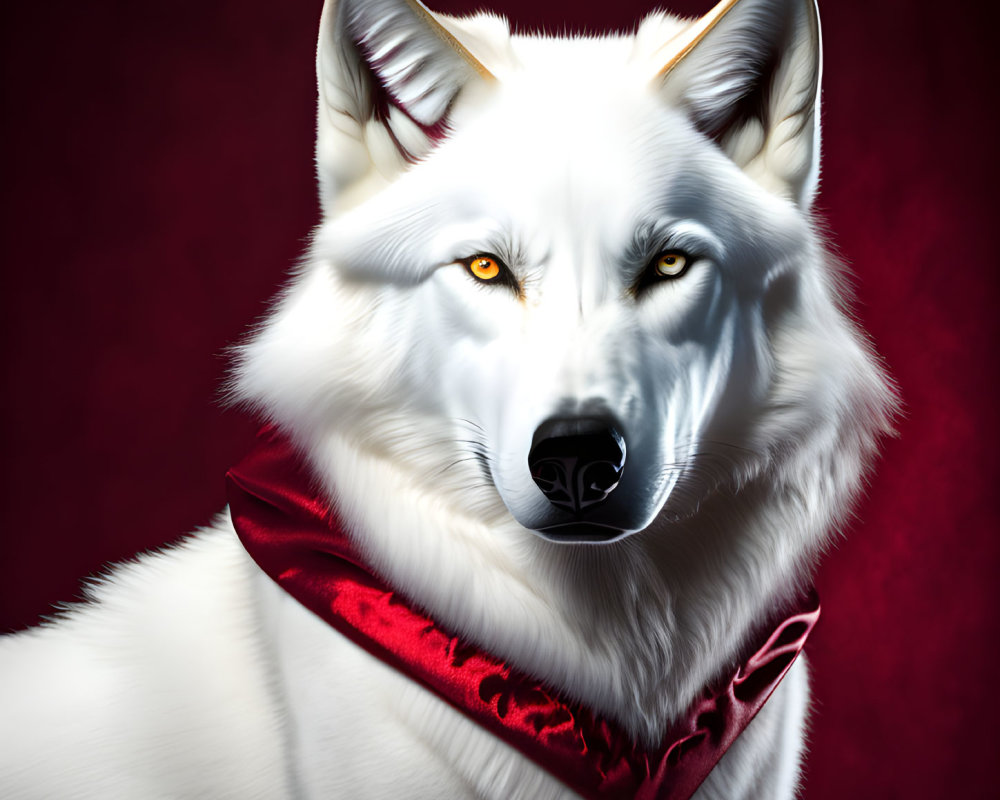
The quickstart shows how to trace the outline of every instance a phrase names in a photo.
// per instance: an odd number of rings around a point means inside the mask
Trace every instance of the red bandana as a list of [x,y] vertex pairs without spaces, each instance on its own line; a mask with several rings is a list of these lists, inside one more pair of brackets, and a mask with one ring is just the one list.
[[819,604],[814,592],[774,627],[763,645],[717,687],[706,689],[685,716],[677,721],[659,746],[648,750],[634,744],[618,726],[578,704],[561,701],[546,685],[507,666],[503,661],[452,635],[369,571],[329,505],[315,490],[302,462],[288,441],[268,431],[255,451],[227,475],[229,503],[235,528],[250,555],[283,589],[349,639],[447,701],[587,798],[689,798],[767,700],[802,648],[819,615]]

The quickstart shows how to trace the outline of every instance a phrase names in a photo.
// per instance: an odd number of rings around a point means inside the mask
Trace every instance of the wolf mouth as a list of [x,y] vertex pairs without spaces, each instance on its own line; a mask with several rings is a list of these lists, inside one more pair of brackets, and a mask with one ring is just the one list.
[[563,543],[609,543],[617,540],[627,535],[629,531],[621,528],[590,522],[570,522],[545,527],[535,530],[538,534],[548,541]]

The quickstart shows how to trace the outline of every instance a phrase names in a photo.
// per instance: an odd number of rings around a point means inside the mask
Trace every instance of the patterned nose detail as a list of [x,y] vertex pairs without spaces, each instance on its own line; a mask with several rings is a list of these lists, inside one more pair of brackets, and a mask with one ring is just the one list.
[[625,463],[626,449],[624,439],[607,419],[583,417],[579,418],[553,418],[542,423],[535,433],[528,459],[531,476],[546,497],[554,506],[578,515],[604,502],[620,481]]

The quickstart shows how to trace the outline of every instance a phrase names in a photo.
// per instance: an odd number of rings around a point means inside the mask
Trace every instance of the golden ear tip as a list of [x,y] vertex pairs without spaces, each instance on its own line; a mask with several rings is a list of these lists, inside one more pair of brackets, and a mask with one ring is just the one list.
[[694,21],[686,28],[671,39],[667,44],[677,43],[673,55],[658,71],[656,77],[662,79],[689,55],[709,32],[738,4],[741,0],[721,0],[712,9],[699,19]]

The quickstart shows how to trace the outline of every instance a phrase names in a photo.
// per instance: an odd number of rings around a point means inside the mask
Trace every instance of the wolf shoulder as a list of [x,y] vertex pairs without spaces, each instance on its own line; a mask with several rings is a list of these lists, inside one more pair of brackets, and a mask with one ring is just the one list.
[[257,634],[257,614],[252,585],[253,565],[238,544],[227,518],[221,516],[214,525],[177,545],[118,566],[86,588],[89,602],[71,607],[49,623],[0,640],[0,797],[11,798],[279,798],[285,797],[280,718],[266,657]]

